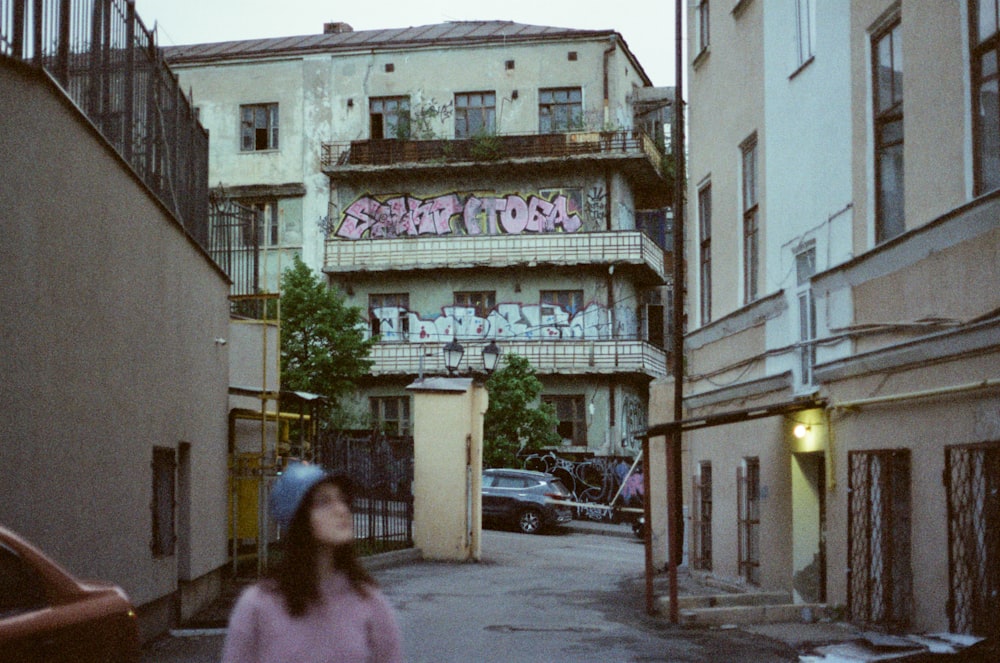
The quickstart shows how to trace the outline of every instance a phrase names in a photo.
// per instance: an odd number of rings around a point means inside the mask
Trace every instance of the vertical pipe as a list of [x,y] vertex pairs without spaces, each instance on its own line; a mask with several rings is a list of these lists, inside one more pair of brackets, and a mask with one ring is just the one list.
[[[675,96],[673,106],[672,150],[674,163],[673,291],[673,337],[672,342],[674,389],[674,423],[683,420],[683,382],[684,372],[683,351],[684,273],[684,247],[685,189],[683,79],[684,67],[683,48],[683,3],[679,0],[675,0]],[[681,563],[682,548],[682,506],[683,493],[681,483],[682,433],[678,425],[672,430],[667,451],[667,470],[669,549],[670,619],[672,623],[679,623],[677,566]]]

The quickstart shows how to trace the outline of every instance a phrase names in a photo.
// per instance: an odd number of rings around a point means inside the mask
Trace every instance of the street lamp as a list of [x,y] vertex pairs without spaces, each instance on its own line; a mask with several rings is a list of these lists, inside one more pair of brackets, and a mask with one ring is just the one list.
[[489,376],[494,371],[496,367],[502,352],[500,348],[493,339],[482,351],[482,357],[485,371]]
[[453,339],[451,342],[444,346],[443,351],[445,365],[448,371],[449,375],[453,375],[459,365],[464,354],[464,350],[463,346]]

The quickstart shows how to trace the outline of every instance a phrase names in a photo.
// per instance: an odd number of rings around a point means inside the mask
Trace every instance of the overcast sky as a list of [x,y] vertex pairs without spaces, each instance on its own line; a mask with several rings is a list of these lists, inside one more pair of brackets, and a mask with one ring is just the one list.
[[622,36],[656,86],[673,86],[675,69],[674,50],[675,0],[621,0],[601,3],[583,0],[425,0],[356,0],[349,2],[328,0],[135,0],[137,12],[147,28],[157,25],[158,43],[162,46],[321,33],[325,22],[339,21],[348,23],[356,30],[406,27],[461,20],[508,20],[520,23],[568,28],[617,30]]

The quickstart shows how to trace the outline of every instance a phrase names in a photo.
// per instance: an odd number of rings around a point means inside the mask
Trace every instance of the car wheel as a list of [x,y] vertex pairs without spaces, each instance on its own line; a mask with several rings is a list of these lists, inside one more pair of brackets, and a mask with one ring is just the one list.
[[540,530],[542,522],[540,512],[535,509],[528,508],[522,511],[519,515],[517,523],[521,532],[528,534],[536,533]]

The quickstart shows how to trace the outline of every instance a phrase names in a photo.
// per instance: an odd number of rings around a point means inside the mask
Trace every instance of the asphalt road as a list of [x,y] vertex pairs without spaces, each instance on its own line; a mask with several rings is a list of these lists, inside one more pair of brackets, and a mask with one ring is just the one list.
[[[673,625],[644,614],[643,546],[637,538],[570,531],[530,536],[510,531],[486,530],[483,534],[483,553],[481,562],[459,564],[419,562],[377,571],[376,576],[398,612],[408,659],[411,663],[437,662],[569,663],[671,661],[750,661],[757,663],[799,660],[796,651],[781,641],[740,630],[698,629]],[[212,635],[164,638],[147,647],[143,663],[205,663],[218,661],[223,635]]]

